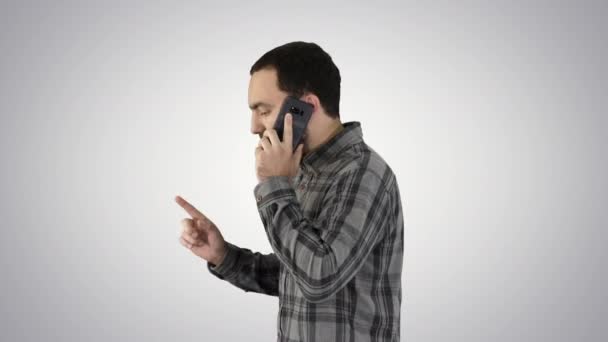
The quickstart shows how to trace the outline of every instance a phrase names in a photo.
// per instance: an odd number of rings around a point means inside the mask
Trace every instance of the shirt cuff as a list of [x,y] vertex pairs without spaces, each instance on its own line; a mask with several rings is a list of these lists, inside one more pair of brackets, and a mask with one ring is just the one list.
[[225,240],[227,252],[222,262],[218,265],[212,264],[214,263],[207,262],[207,267],[210,272],[219,278],[223,280],[230,280],[236,278],[238,274],[239,270],[238,263],[240,255],[240,247],[226,241]]
[[295,192],[292,186],[292,181],[290,177],[286,176],[272,176],[257,184],[254,189],[254,194],[258,208],[261,209],[274,200],[285,197],[294,196],[295,198]]

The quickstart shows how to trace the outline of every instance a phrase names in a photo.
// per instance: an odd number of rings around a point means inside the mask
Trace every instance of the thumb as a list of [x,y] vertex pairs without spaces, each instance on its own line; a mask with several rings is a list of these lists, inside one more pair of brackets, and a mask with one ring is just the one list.
[[196,227],[201,230],[206,231],[208,231],[212,229],[212,225],[210,221],[208,219],[204,218],[199,218],[197,219],[196,220]]

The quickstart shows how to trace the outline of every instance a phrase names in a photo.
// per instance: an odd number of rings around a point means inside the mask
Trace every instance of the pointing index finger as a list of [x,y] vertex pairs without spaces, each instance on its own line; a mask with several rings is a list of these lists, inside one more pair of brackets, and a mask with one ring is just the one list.
[[175,200],[192,218],[203,219],[205,216],[198,210],[192,205],[180,196],[175,196]]

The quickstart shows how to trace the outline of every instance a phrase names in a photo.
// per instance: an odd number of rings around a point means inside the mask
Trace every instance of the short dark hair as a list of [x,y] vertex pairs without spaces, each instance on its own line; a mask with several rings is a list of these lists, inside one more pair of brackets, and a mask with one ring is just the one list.
[[253,64],[250,70],[250,75],[259,70],[266,68],[273,68],[277,71],[278,89],[298,98],[306,92],[311,92],[315,94],[328,115],[333,118],[339,118],[340,83],[341,79],[339,70],[328,53],[315,43],[299,41],[294,41],[274,48],[263,55]]

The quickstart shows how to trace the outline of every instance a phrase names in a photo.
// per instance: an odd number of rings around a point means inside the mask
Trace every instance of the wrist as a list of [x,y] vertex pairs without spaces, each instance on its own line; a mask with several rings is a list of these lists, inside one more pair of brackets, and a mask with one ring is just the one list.
[[217,267],[218,266],[222,263],[225,258],[228,251],[227,248],[224,248],[221,253],[220,253],[218,258],[210,262],[213,264]]

